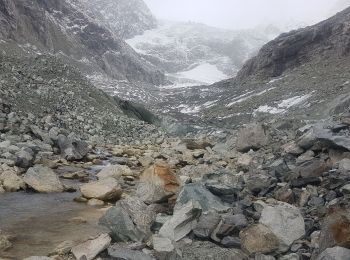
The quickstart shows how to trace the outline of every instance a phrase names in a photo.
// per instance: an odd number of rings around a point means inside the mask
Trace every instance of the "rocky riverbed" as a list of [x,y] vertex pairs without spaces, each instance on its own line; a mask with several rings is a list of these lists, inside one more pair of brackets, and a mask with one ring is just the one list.
[[337,121],[326,121],[309,124],[293,121],[272,121],[267,124],[255,123],[244,126],[235,133],[215,139],[207,136],[188,139],[172,138],[164,136],[152,141],[146,139],[130,144],[92,144],[80,139],[75,135],[57,127],[47,125],[34,126],[30,120],[21,120],[22,124],[17,124],[16,115],[9,106],[3,103],[1,116],[0,225],[0,256],[4,259],[219,259],[293,260],[316,259],[349,259],[350,253],[350,138],[350,117],[345,115]]

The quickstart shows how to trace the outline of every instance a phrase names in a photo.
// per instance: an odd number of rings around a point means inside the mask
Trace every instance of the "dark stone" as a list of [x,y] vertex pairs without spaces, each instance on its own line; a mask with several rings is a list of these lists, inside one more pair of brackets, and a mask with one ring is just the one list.
[[224,247],[229,248],[240,248],[241,246],[241,242],[239,238],[238,237],[234,237],[229,236],[225,237],[221,240],[221,243]]
[[291,181],[291,186],[295,188],[299,188],[304,187],[308,185],[319,185],[321,183],[321,179],[317,177],[309,177],[307,178],[302,178],[296,179]]
[[58,138],[57,143],[61,153],[62,157],[69,161],[77,160],[81,160],[82,159],[86,156],[89,151],[89,147],[87,143],[83,141],[77,140],[73,140],[63,135],[59,135]]

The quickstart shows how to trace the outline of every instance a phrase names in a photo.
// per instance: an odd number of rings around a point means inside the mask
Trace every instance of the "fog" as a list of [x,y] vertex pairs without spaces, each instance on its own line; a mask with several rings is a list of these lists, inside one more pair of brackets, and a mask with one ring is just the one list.
[[253,28],[262,25],[273,24],[282,28],[291,28],[306,25],[310,25],[327,18],[349,4],[350,0],[145,0],[152,11],[158,18],[177,21],[188,21],[199,22],[218,27],[232,29],[240,29]]

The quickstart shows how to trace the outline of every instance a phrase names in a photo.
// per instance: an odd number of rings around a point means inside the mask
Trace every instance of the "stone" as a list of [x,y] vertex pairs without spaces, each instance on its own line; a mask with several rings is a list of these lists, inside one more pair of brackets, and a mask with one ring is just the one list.
[[299,209],[294,206],[283,202],[279,202],[274,205],[266,205],[262,211],[261,216],[259,222],[269,228],[278,239],[279,245],[279,251],[284,252],[292,245],[295,240],[299,239],[305,235],[305,226],[304,219]]
[[273,256],[266,255],[262,254],[256,254],[254,260],[274,260],[277,259]]
[[241,240],[237,237],[235,237],[227,236],[223,238],[220,243],[225,247],[228,248],[241,248]]
[[226,212],[231,208],[225,205],[220,199],[220,198],[214,195],[209,191],[200,183],[194,183],[192,184],[188,184],[183,187],[179,194],[176,202],[175,209],[180,209],[187,203],[192,200],[199,203],[201,207],[203,212],[214,210],[218,212]]
[[191,232],[195,227],[202,212],[202,209],[200,205],[197,201],[189,201],[180,208],[175,210],[173,215],[171,219],[166,222],[159,231],[159,235],[170,239],[174,241],[177,241],[181,239]]
[[28,168],[32,166],[35,158],[33,150],[29,148],[25,148],[16,153],[16,158],[15,165],[22,168]]
[[279,242],[277,237],[273,234],[271,230],[265,226],[261,224],[257,224],[249,227],[240,232],[240,236],[242,247],[242,249],[250,255],[257,253],[269,253],[273,252],[277,250],[279,246]]
[[25,260],[53,260],[55,259],[50,257],[44,256],[32,256],[30,257],[22,259]]
[[289,254],[284,256],[279,257],[278,260],[299,260],[301,259],[298,254],[294,253],[291,253],[293,254]]
[[83,141],[71,139],[63,135],[59,135],[58,138],[57,143],[61,153],[61,156],[65,159],[69,161],[80,160],[82,159],[86,156],[89,151],[89,147],[87,143]]
[[175,174],[173,169],[168,164],[164,163],[156,163],[156,164],[150,167],[143,172],[140,177],[140,181],[145,182],[150,182],[156,185],[163,187],[165,191],[166,192],[175,194],[179,189],[181,183]]
[[323,173],[328,170],[326,169],[328,168],[326,163],[323,160],[315,159],[314,160],[308,161],[302,164],[295,169],[295,172],[299,177],[304,178],[317,177],[321,177],[322,173]]
[[304,187],[308,185],[314,185],[316,186],[320,184],[321,183],[321,179],[318,177],[310,177],[306,178],[299,178],[291,181],[291,186],[295,188],[300,188]]
[[29,168],[23,178],[23,181],[29,186],[38,192],[47,193],[56,192],[60,192],[64,191],[64,187],[60,181],[58,177],[50,168],[43,166],[39,165],[35,165],[34,167]]
[[104,201],[96,199],[93,198],[93,199],[88,200],[87,204],[90,206],[102,206],[104,205]]
[[56,255],[54,254],[61,255],[62,255],[70,253],[72,248],[75,244],[73,241],[64,241],[58,245],[53,251],[50,255]]
[[169,193],[165,191],[163,187],[159,185],[157,185],[151,182],[140,182],[137,186],[136,194],[142,201],[148,204],[165,202],[171,197],[175,194]]
[[72,253],[76,258],[77,259],[83,259],[90,260],[94,259],[97,255],[103,251],[108,248],[111,242],[111,237],[107,234],[102,234],[97,237],[97,238],[89,240],[79,245],[73,247],[71,251],[72,251]]
[[99,224],[105,227],[109,230],[114,241],[119,242],[126,242],[131,241],[138,242],[143,241],[146,236],[134,223],[131,218],[125,210],[119,205],[107,210],[104,216],[99,220]]
[[343,195],[350,194],[350,183],[348,184],[347,184],[340,188],[341,193],[345,194]]
[[219,214],[215,211],[210,211],[208,212],[204,212],[200,217],[198,223],[194,229],[193,232],[194,233],[196,237],[204,239],[205,238],[209,238],[221,220],[221,218]]
[[346,158],[338,162],[338,169],[343,172],[347,172],[350,171],[350,159]]
[[17,191],[21,189],[25,189],[26,185],[22,178],[15,173],[14,171],[8,170],[3,172],[0,175],[0,182],[2,182],[2,185],[5,191],[9,192],[13,192]]
[[182,259],[180,255],[177,251],[172,241],[168,238],[163,237],[158,235],[154,235],[152,238],[153,249],[157,252],[155,254],[158,260],[166,260],[170,259],[174,260],[176,259],[180,260]]
[[281,147],[284,153],[291,154],[296,156],[301,154],[305,151],[303,149],[298,146],[295,142],[291,142],[286,144]]
[[1,233],[1,230],[0,233],[0,253],[7,250],[8,249],[12,247],[12,243],[9,241],[9,237],[6,235]]
[[319,255],[316,260],[350,260],[350,249],[345,248],[336,246],[338,247],[328,248]]
[[248,226],[248,222],[246,218],[243,214],[239,214],[233,215],[229,213],[227,214],[222,215],[222,220],[215,236],[222,237],[228,236],[234,234],[238,235],[240,231],[244,228]]
[[108,255],[114,258],[115,259],[125,259],[130,260],[128,259],[137,260],[154,260],[156,259],[147,254],[143,252],[134,250],[120,246],[117,244],[114,245],[109,247],[108,250]]
[[107,178],[109,179],[105,179],[85,184],[80,187],[80,190],[82,194],[85,198],[92,199],[92,198],[104,201],[116,201],[120,198],[122,194],[122,190],[119,184],[116,180],[112,178]]
[[130,176],[133,174],[131,170],[128,166],[122,165],[110,165],[101,170],[97,175],[98,178],[101,179],[109,178],[113,178],[117,180],[121,180],[119,179],[123,176]]
[[236,149],[240,152],[247,152],[252,149],[257,150],[268,144],[269,140],[269,134],[267,130],[263,125],[259,124],[250,124],[239,130],[238,135],[237,133]]

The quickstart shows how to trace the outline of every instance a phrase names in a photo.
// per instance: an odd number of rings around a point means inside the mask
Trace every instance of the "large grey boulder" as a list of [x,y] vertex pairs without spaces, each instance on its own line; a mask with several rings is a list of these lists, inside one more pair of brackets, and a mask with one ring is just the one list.
[[110,236],[107,234],[102,234],[97,237],[97,238],[89,240],[83,243],[73,247],[71,251],[76,258],[77,259],[83,259],[90,260],[94,259],[97,255],[109,247],[111,240]]
[[196,226],[202,211],[200,204],[196,201],[190,201],[184,205],[179,209],[175,210],[172,218],[167,221],[162,227],[159,231],[159,235],[172,240],[173,241],[177,241],[181,239],[191,232]]
[[192,184],[188,184],[183,187],[178,196],[175,207],[175,210],[181,209],[184,205],[190,201],[195,201],[199,203],[201,207],[203,212],[208,212],[206,211],[214,210],[218,212],[226,212],[231,208],[225,205],[220,199],[220,198],[214,195],[200,183],[194,183]]
[[269,134],[267,130],[263,125],[259,124],[250,124],[240,129],[237,135],[236,148],[238,151],[242,152],[246,152],[250,150],[251,149],[255,150],[259,149],[268,144],[269,140]]
[[67,137],[63,135],[59,135],[58,138],[57,143],[61,153],[61,156],[67,160],[71,161],[76,160],[80,160],[84,158],[89,151],[89,147],[87,143],[83,141],[67,138]]
[[345,248],[336,246],[338,247],[329,248],[322,252],[317,258],[317,260],[350,260],[350,249]]
[[111,235],[113,239],[118,242],[136,241],[135,242],[141,241],[145,238],[145,234],[140,230],[136,227],[129,215],[120,207],[111,207],[99,221],[99,224],[107,228],[111,231]]
[[22,149],[18,152],[16,154],[16,163],[15,161],[16,166],[23,168],[27,168],[32,166],[35,158],[35,155],[33,150],[27,147],[27,148]]
[[304,219],[299,209],[294,206],[287,203],[282,202],[278,202],[273,205],[265,205],[262,211],[261,216],[259,222],[269,228],[272,232],[278,239],[279,243],[279,251],[283,252],[287,251],[290,246],[298,239],[302,238],[305,234],[305,226]]
[[23,178],[23,181],[29,186],[35,190],[39,192],[45,193],[56,192],[60,192],[64,191],[64,188],[58,177],[50,168],[39,165],[35,165],[34,167],[29,168]]

